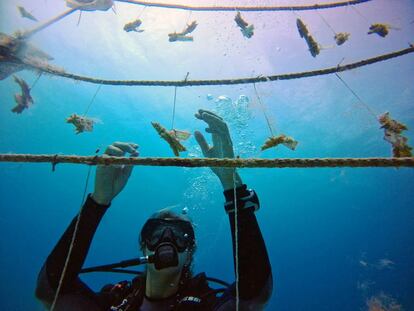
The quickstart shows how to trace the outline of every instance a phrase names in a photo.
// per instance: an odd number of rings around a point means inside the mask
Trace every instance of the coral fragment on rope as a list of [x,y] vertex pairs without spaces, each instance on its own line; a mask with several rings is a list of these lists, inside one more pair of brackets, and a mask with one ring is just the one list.
[[296,21],[298,31],[301,37],[304,38],[308,46],[308,48],[312,56],[315,57],[320,53],[320,47],[316,40],[312,36],[307,28],[306,24],[304,24],[302,20],[298,18]]
[[81,116],[76,114],[73,114],[67,118],[65,122],[70,123],[74,125],[76,134],[78,134],[86,131],[90,132],[93,131],[93,126],[96,122],[94,120],[85,116]]
[[158,123],[156,122],[151,122],[152,125],[157,132],[160,136],[162,138],[168,143],[171,149],[172,149],[175,156],[179,156],[180,151],[181,152],[186,151],[186,149],[179,141],[172,132],[168,131]]
[[139,27],[142,23],[142,22],[139,18],[135,20],[125,24],[123,28],[124,31],[129,32],[133,31],[134,32],[143,32],[144,30],[137,29],[139,28]]
[[336,42],[336,43],[338,46],[343,44],[344,43],[349,39],[350,35],[351,34],[346,32],[343,32],[335,34],[334,38]]
[[254,32],[254,25],[252,24],[249,25],[241,16],[241,13],[239,12],[238,11],[234,19],[237,25],[245,38],[250,38],[253,36]]
[[375,23],[377,24],[372,24],[369,29],[368,34],[372,34],[375,33],[382,37],[383,37],[387,36],[391,27],[391,26],[387,24]]
[[297,144],[298,146],[298,142],[291,137],[283,134],[280,134],[280,135],[269,137],[261,147],[262,152],[263,151],[270,148],[278,146],[280,144],[282,144],[288,148],[295,151]]
[[30,93],[30,88],[26,82],[22,79],[16,76],[13,76],[15,82],[20,86],[21,90],[21,94],[15,94],[14,96],[16,104],[16,106],[11,110],[12,112],[20,114],[24,110],[29,108],[32,103],[33,105],[33,100]]
[[187,35],[194,31],[198,25],[196,21],[194,21],[191,23],[186,25],[186,29],[185,27],[182,32],[178,33],[176,32],[168,34],[170,43],[171,42],[182,41],[193,41],[193,37]]
[[412,151],[411,153],[412,148],[408,144],[408,138],[402,135],[402,132],[408,130],[406,125],[398,121],[391,118],[389,112],[386,112],[378,117],[379,122],[384,130],[384,139],[392,145],[393,157],[412,157]]

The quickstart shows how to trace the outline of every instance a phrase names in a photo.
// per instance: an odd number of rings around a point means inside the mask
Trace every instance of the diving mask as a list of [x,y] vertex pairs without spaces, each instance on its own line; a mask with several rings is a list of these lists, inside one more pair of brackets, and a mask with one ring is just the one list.
[[148,219],[141,231],[141,241],[145,243],[146,247],[151,251],[155,251],[158,246],[164,243],[172,243],[180,253],[193,246],[195,237],[193,228],[190,222],[179,219]]

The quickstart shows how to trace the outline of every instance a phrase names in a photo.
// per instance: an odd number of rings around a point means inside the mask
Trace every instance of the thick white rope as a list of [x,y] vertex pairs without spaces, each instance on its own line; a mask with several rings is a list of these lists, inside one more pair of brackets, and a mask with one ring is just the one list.
[[290,158],[282,159],[278,158],[274,159],[254,158],[184,158],[138,157],[90,156],[47,154],[40,155],[30,154],[0,154],[0,163],[4,162],[21,163],[25,162],[30,163],[52,163],[54,166],[60,163],[65,163],[89,165],[128,165],[151,166],[199,167],[256,168],[310,168],[333,167],[414,167],[414,157],[400,157],[402,158],[388,157],[352,158]]

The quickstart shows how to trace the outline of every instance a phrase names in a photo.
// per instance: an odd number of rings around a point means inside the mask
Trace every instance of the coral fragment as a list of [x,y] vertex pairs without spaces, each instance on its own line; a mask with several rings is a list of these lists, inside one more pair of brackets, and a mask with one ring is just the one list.
[[250,38],[253,36],[254,32],[254,25],[252,24],[249,25],[241,16],[241,13],[239,12],[238,11],[234,19],[237,25],[240,29],[244,37],[249,38]]
[[168,143],[170,147],[173,151],[175,156],[179,156],[179,152],[187,151],[186,150],[186,149],[179,141],[175,136],[175,135],[168,131],[158,123],[156,122],[151,122],[152,125],[157,132],[160,136],[162,138]]
[[402,135],[402,132],[408,130],[406,125],[398,121],[391,118],[389,112],[385,112],[384,114],[380,115],[378,119],[381,126],[384,130],[384,139],[392,145],[393,157],[412,157],[411,149],[413,148],[408,145],[408,138]]
[[280,135],[269,137],[261,147],[262,151],[270,148],[278,146],[280,144],[282,144],[288,148],[292,150],[296,150],[295,149],[298,144],[298,142],[291,137],[283,134],[280,134]]
[[75,114],[73,114],[67,118],[65,122],[70,123],[74,125],[76,134],[78,134],[86,131],[90,132],[93,131],[93,126],[96,122],[92,119],[85,117],[87,116],[82,116]]

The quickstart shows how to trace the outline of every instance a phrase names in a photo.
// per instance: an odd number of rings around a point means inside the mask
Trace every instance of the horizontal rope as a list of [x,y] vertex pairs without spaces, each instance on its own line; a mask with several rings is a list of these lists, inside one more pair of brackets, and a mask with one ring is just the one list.
[[414,46],[405,49],[363,60],[354,63],[322,69],[311,71],[257,77],[253,78],[246,78],[211,80],[192,80],[170,81],[164,81],[132,80],[111,80],[88,77],[65,72],[50,66],[42,66],[39,64],[32,64],[27,62],[23,62],[29,69],[38,70],[53,75],[80,81],[98,84],[108,85],[141,86],[175,86],[179,87],[194,86],[223,85],[247,84],[264,82],[282,80],[288,80],[309,77],[331,74],[345,71],[387,60],[401,56],[414,52]]
[[[260,6],[250,7],[246,6],[242,7],[236,6],[231,7],[217,6],[189,6],[177,4],[170,4],[151,2],[128,0],[115,0],[115,1],[128,3],[151,7],[175,9],[194,11],[299,11],[306,10],[325,9],[338,7],[358,4],[368,2],[373,0],[355,0],[331,3],[327,3],[310,5],[284,6]],[[26,39],[76,11],[78,8],[72,8],[68,10],[35,28],[24,32],[20,37],[22,39]]]
[[358,4],[368,2],[372,0],[355,0],[338,2],[330,3],[325,3],[309,5],[271,6],[198,6],[175,4],[171,4],[154,2],[150,2],[134,0],[115,0],[115,1],[139,5],[150,7],[164,8],[169,9],[176,9],[194,11],[299,11],[321,9],[326,9]]
[[92,156],[62,155],[5,154],[0,154],[0,162],[52,163],[54,167],[57,163],[65,163],[95,165],[108,165],[112,164],[117,165],[156,166],[198,167],[229,167],[252,168],[293,168],[338,167],[414,167],[414,157],[406,158],[338,158],[273,159],[261,159],[255,158],[245,159],[235,158],[237,159],[199,158],[168,158],[152,157],[132,158],[128,157]]

